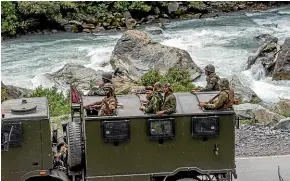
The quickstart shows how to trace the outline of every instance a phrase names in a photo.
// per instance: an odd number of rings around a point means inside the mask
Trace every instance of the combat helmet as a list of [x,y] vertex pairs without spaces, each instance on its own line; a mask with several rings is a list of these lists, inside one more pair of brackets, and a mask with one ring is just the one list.
[[105,83],[111,82],[111,81],[113,77],[112,73],[108,72],[104,72],[103,74],[102,72],[102,81]]
[[221,78],[219,82],[219,85],[220,87],[228,89],[229,87],[229,83],[228,79],[224,78]]
[[212,64],[208,64],[204,69],[205,71],[213,73],[215,72],[215,68]]
[[104,89],[108,88],[112,91],[114,91],[114,87],[113,84],[109,83],[105,83],[104,85]]
[[173,91],[173,88],[171,84],[170,83],[166,83],[162,86],[167,87],[172,91]]

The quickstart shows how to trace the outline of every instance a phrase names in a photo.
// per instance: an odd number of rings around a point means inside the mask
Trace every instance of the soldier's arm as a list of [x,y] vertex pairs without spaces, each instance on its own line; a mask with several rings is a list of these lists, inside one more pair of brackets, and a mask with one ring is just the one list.
[[108,106],[111,111],[115,110],[116,108],[117,103],[116,99],[113,99],[109,101]]
[[206,87],[201,89],[201,91],[212,91],[215,85],[218,81],[214,76],[213,78],[211,78],[209,82],[206,86]]
[[154,103],[156,98],[154,97],[152,97],[152,98],[145,108],[144,111],[146,113],[151,113],[154,108]]
[[164,110],[164,113],[169,114],[175,113],[176,111],[176,100],[175,96],[171,96],[169,100],[170,102],[170,107],[166,110]]
[[209,109],[217,109],[222,108],[222,107],[226,101],[227,99],[228,98],[226,93],[224,92],[222,92],[215,101],[211,104],[206,104],[205,107]]

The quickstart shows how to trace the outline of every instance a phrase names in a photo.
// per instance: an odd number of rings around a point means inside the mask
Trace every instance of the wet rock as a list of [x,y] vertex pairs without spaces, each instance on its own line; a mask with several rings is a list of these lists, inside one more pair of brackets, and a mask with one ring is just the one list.
[[100,71],[96,71],[93,69],[84,67],[83,65],[73,64],[66,64],[64,67],[50,75],[53,77],[54,81],[61,85],[65,85],[66,83],[70,83],[75,86],[79,90],[89,90],[91,86],[97,84],[97,82],[101,79],[101,75],[103,71],[99,70]]
[[255,37],[258,40],[263,42],[263,43],[257,50],[257,51],[248,58],[247,65],[246,69],[250,69],[254,64],[261,64],[265,70],[266,74],[266,76],[272,76],[276,61],[279,54],[280,48],[280,47],[277,43],[278,39],[277,38],[267,34],[265,34]]
[[57,33],[57,30],[54,29],[50,32],[54,33]]
[[165,74],[169,68],[174,67],[180,67],[189,71],[193,80],[201,75],[201,70],[194,62],[188,53],[184,50],[178,48],[166,46],[152,40],[145,32],[134,30],[127,30],[118,41],[112,53],[110,60],[111,65],[114,69],[118,67],[122,71],[126,72],[131,79],[137,81],[147,72],[152,69],[159,69],[161,74]]
[[259,35],[255,37],[254,38],[260,42],[266,43],[264,42],[273,43],[278,43],[278,38],[273,36],[269,34],[262,34],[260,35]]
[[106,30],[105,29],[104,27],[97,27],[91,31],[93,32],[91,33],[98,33]]
[[278,26],[278,24],[270,23],[272,24],[262,24],[262,26],[267,27],[273,27],[277,28]]
[[65,31],[68,32],[72,32],[74,25],[68,24],[64,26]]
[[281,50],[282,51],[278,52],[277,60],[275,62],[275,66],[273,72],[273,77],[272,75],[273,80],[290,80],[290,38],[288,38],[283,42],[285,43],[281,46]]
[[239,101],[239,103],[257,103],[261,102],[261,100],[254,91],[250,88],[242,84],[239,78],[235,73],[232,77],[232,79],[230,81],[230,85],[231,87],[234,91],[235,95],[235,99],[238,99]]
[[82,26],[82,23],[78,21],[73,20],[68,22],[71,24],[75,24],[81,26]]
[[280,129],[290,131],[290,117],[283,119],[281,119],[277,125],[275,127],[276,129]]
[[83,29],[83,32],[87,33],[91,33],[91,30],[89,29]]
[[84,29],[94,29],[96,27],[92,24],[84,24],[82,25]]

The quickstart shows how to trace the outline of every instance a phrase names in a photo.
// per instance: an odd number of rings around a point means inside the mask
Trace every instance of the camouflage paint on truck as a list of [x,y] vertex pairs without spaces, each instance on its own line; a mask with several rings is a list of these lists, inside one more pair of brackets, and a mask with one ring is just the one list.
[[[133,95],[118,96],[119,102],[123,104],[123,107],[118,108],[118,116],[108,117],[91,117],[85,116],[86,150],[86,171],[88,180],[105,180],[109,178],[116,180],[147,180],[153,175],[166,175],[178,169],[187,168],[193,168],[207,172],[218,173],[225,173],[228,171],[234,171],[235,167],[234,141],[235,143],[234,115],[234,111],[203,111],[198,105],[198,97],[200,101],[205,101],[216,95],[216,93],[200,93],[196,96],[190,93],[175,93],[177,101],[177,113],[169,116],[146,115],[138,109],[141,106],[139,98]],[[121,143],[117,146],[112,143],[105,143],[102,136],[102,122],[110,120],[128,120],[130,127],[130,137],[128,141]],[[175,118],[175,137],[170,140],[164,140],[162,144],[155,140],[149,140],[147,124],[148,119],[155,119],[158,118]],[[215,137],[193,137],[191,131],[193,117],[208,117],[215,116],[219,117],[219,134]],[[98,97],[84,97],[84,105],[99,99]],[[218,154],[215,153],[216,147],[218,148]]]

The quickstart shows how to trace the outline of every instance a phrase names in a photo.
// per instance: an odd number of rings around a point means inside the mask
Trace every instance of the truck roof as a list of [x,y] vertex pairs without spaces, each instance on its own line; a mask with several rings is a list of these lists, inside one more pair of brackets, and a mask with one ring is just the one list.
[[[2,114],[6,114],[4,120],[38,120],[49,119],[48,102],[47,98],[45,97],[32,97],[34,98],[29,98],[13,99],[5,101],[1,104],[1,110]],[[27,100],[25,102],[27,103],[23,104],[23,100]]]
[[[193,94],[189,92],[182,93],[174,93],[176,100],[177,107],[176,109],[176,113],[170,116],[191,115],[198,115],[213,114],[217,114],[217,110],[205,110],[199,107],[199,101],[203,102],[207,101],[212,98],[218,94],[218,92],[200,92]],[[117,108],[117,116],[108,116],[105,118],[117,118],[115,117],[121,118],[146,117],[153,117],[158,115],[150,114],[144,114],[144,112],[139,109],[141,105],[140,100],[146,100],[145,94],[139,94],[140,98],[135,95],[118,95],[117,98],[120,105],[120,102],[123,106]],[[92,103],[103,99],[103,96],[83,96],[83,105],[87,105]],[[218,114],[234,114],[234,111],[230,110],[231,111],[224,111],[218,110]],[[104,117],[87,117],[86,120],[100,118],[104,119]]]

